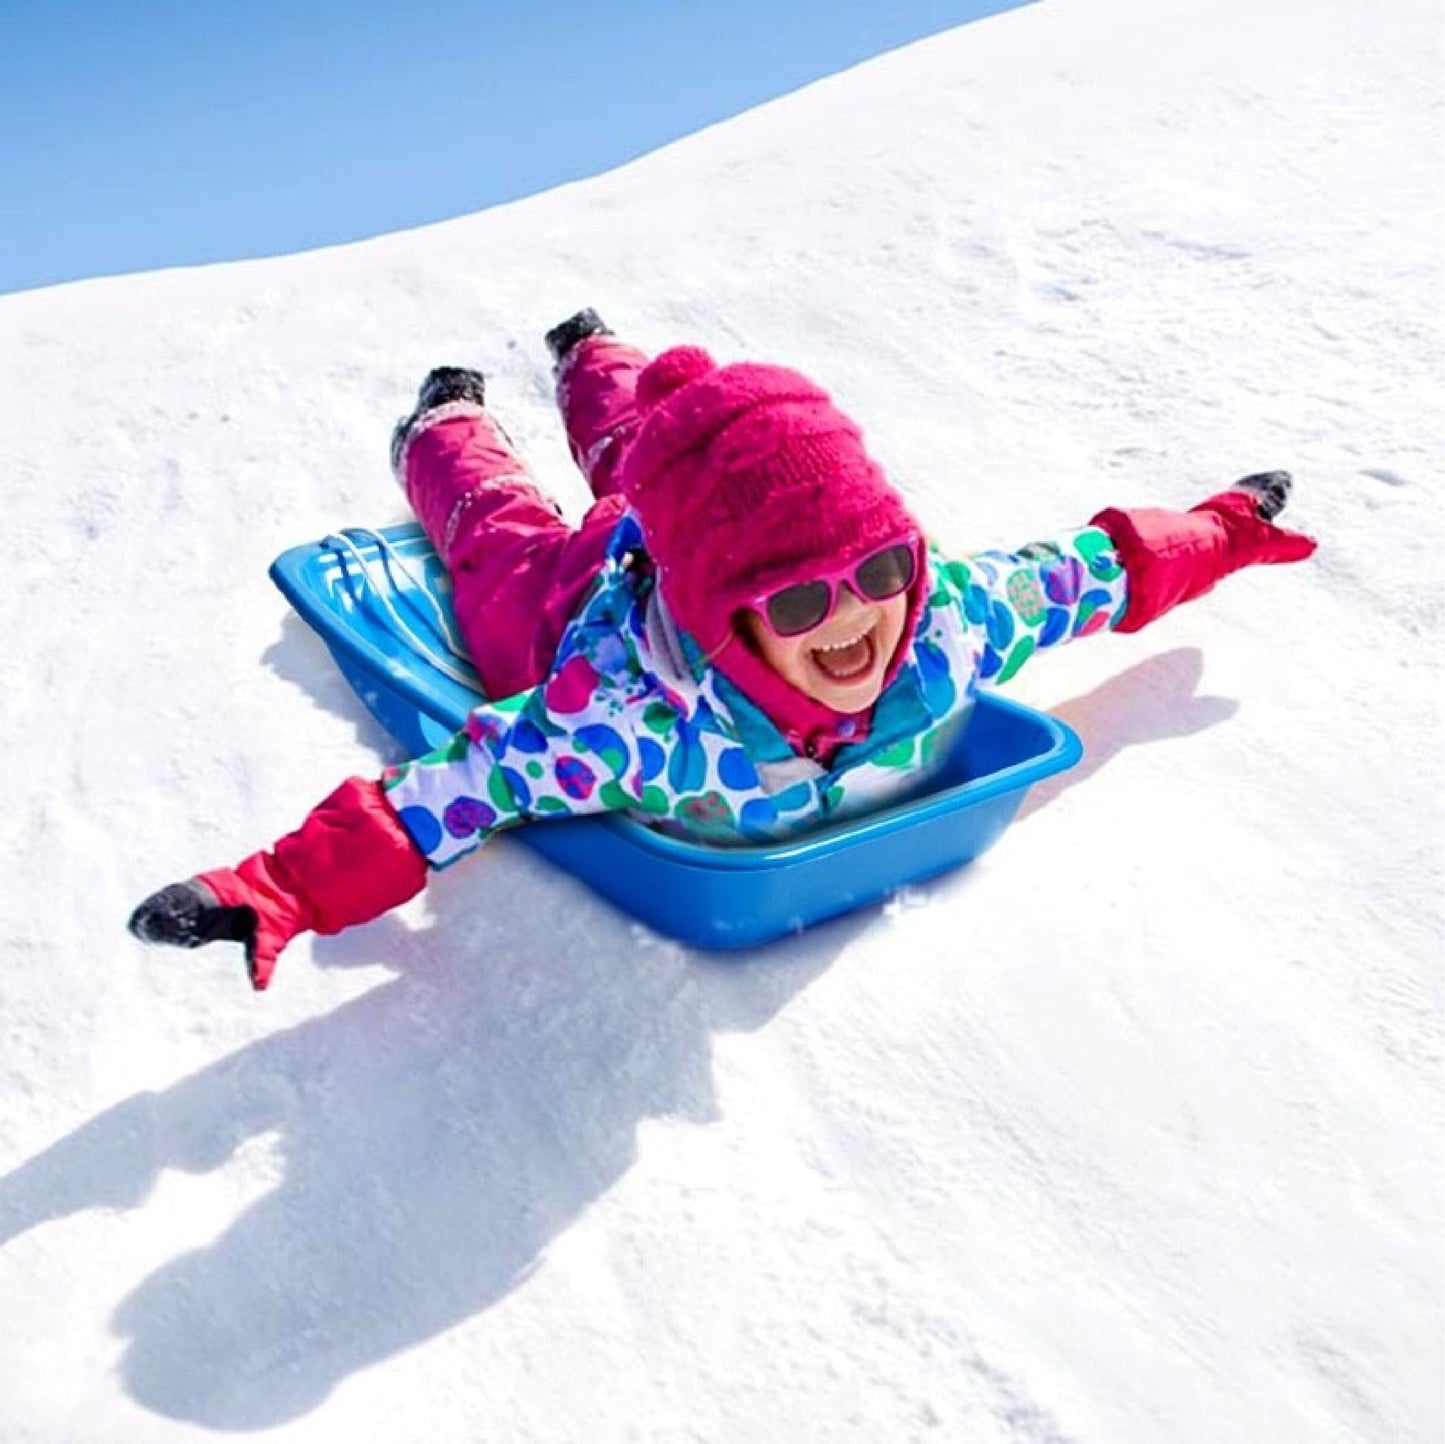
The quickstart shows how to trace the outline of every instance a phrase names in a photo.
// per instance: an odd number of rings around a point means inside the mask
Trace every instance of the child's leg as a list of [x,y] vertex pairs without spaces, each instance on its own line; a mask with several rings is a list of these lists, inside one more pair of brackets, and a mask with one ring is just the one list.
[[650,359],[641,351],[604,333],[587,337],[575,345],[562,360],[557,379],[557,401],[563,417],[571,453],[598,499],[617,494],[619,463],[639,423],[634,402],[637,376]]
[[566,625],[601,565],[608,538],[622,509],[620,500],[594,505],[579,530],[565,523],[555,503],[540,491],[499,426],[482,407],[462,401],[439,409],[419,422],[405,443],[403,484],[410,503],[451,576],[457,622],[489,696],[501,698],[532,687],[546,676]]

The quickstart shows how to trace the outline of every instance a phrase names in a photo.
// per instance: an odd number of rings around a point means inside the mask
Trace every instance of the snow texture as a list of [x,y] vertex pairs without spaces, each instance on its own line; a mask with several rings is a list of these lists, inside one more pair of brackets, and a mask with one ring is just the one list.
[[[165,1444],[243,1432],[271,1441],[1138,1441],[1437,1441],[1442,1435],[1441,738],[1443,28],[1436,0],[1049,0],[895,52],[598,178],[456,222],[296,257],[82,283],[0,299],[0,476],[9,531],[4,605],[3,1066],[0,1146],[0,1437],[12,1444]],[[506,839],[390,919],[291,950],[269,995],[251,996],[235,949],[148,951],[122,932],[129,907],[150,889],[266,843],[348,772],[372,773],[393,752],[264,576],[276,552],[340,525],[400,519],[387,438],[431,365],[474,364],[523,452],[572,509],[584,498],[554,421],[543,332],[582,304],[649,349],[681,341],[792,363],[828,384],[949,547],[1019,543],[1112,504],[1187,505],[1244,472],[1285,466],[1298,477],[1290,519],[1322,538],[1312,563],[1246,574],[1140,636],[1094,639],[1028,667],[1012,689],[1084,735],[1083,765],[1032,795],[1019,822],[978,866],[746,958],[710,958],[648,934]]]

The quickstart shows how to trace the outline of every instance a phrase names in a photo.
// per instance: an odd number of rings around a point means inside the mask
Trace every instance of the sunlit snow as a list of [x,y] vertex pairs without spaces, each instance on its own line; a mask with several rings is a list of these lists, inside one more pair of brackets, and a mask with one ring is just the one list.
[[[755,1441],[1427,1444],[1442,1432],[1441,621],[1445,151],[1441,10],[1432,0],[1045,0],[884,57],[594,180],[449,224],[297,257],[84,283],[0,299],[0,479],[5,505],[0,1123],[0,1436],[10,1444],[165,1444],[243,1431],[273,1441]],[[268,994],[252,995],[235,949],[145,950],[122,927],[145,892],[268,843],[347,773],[373,773],[392,750],[264,575],[277,552],[340,526],[401,520],[386,439],[428,366],[459,361],[486,369],[495,408],[542,479],[582,504],[551,402],[542,331],[585,303],[649,349],[682,340],[797,365],[831,388],[948,548],[1022,543],[1113,504],[1187,505],[1242,473],[1284,466],[1297,476],[1290,520],[1322,540],[1313,562],[1243,575],[1140,636],[1092,639],[1026,667],[1012,693],[1069,721],[1088,748],[975,867],[742,960],[703,955],[649,934],[505,838],[395,917],[289,951]]]

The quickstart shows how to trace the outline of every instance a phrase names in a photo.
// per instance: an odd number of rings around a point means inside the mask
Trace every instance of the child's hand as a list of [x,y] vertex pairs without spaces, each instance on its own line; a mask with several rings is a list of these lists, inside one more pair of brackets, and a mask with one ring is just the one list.
[[1249,492],[1257,497],[1256,510],[1259,517],[1266,521],[1274,521],[1287,504],[1293,485],[1291,474],[1283,470],[1252,474],[1241,479],[1234,484],[1232,490]]
[[1287,472],[1253,473],[1183,513],[1154,508],[1128,509],[1109,508],[1092,520],[1111,537],[1127,576],[1129,598],[1126,613],[1115,630],[1135,632],[1181,603],[1204,595],[1222,578],[1247,566],[1303,561],[1317,549],[1314,539],[1274,524],[1289,497],[1293,481]]
[[1278,471],[1248,475],[1226,490],[1191,508],[1191,514],[1204,514],[1217,519],[1223,531],[1224,549],[1219,576],[1250,565],[1290,562],[1304,559],[1316,551],[1316,541],[1304,535],[1273,524],[1286,505],[1292,489],[1292,478],[1288,472]]
[[257,859],[248,859],[238,870],[226,869],[169,885],[145,899],[133,912],[126,926],[141,941],[193,949],[219,940],[243,943],[248,971],[254,989],[266,989],[281,949],[305,927],[297,901],[279,895],[274,886],[259,889],[244,876],[248,869],[255,870]]
[[191,948],[222,940],[243,942],[252,986],[261,991],[269,985],[279,954],[296,936],[310,929],[327,935],[373,918],[414,896],[425,884],[427,864],[391,810],[378,783],[351,778],[309,813],[300,828],[279,840],[272,850],[257,852],[232,868],[221,868],[164,888],[142,902],[129,919],[130,932],[145,941]]
[[253,909],[222,906],[208,888],[196,878],[168,885],[145,899],[133,912],[127,923],[128,930],[142,941],[187,948],[198,947],[217,940],[248,942],[254,933],[256,920]]

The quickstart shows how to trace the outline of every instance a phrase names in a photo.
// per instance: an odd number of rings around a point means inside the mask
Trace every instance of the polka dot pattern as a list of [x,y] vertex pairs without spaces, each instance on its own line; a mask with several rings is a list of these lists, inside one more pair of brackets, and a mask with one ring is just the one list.
[[[829,771],[794,758],[760,713],[730,706],[728,686],[700,660],[656,656],[648,644],[648,583],[618,563],[641,540],[632,517],[622,519],[601,578],[561,642],[553,672],[540,688],[474,709],[464,730],[436,752],[388,772],[383,780],[402,823],[433,865],[444,866],[503,827],[524,820],[620,809],[642,815],[682,835],[717,843],[776,840],[829,820],[870,810],[915,790],[957,729],[978,687],[1005,684],[1038,652],[1105,629],[1121,619],[1127,602],[1125,577],[1108,535],[1091,527],[1014,552],[988,551],[960,560],[932,559],[931,588],[909,655],[875,712],[869,737],[839,754]],[[791,781],[770,765],[783,752]]]

